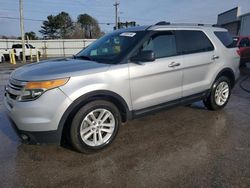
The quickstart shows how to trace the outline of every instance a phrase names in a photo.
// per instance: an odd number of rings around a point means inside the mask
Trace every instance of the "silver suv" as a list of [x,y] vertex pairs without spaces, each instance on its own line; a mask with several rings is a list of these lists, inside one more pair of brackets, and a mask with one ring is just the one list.
[[5,103],[10,119],[22,140],[31,143],[59,143],[66,138],[70,141],[75,149],[81,152],[92,152],[102,149],[110,144],[117,134],[120,125],[128,120],[178,105],[184,105],[203,100],[206,107],[210,110],[217,110],[225,107],[229,99],[231,92],[239,75],[239,56],[236,49],[233,45],[233,40],[225,29],[202,25],[180,25],[161,22],[156,25],[130,28],[113,32],[104,36],[71,58],[51,60],[24,66],[13,72],[6,87]]

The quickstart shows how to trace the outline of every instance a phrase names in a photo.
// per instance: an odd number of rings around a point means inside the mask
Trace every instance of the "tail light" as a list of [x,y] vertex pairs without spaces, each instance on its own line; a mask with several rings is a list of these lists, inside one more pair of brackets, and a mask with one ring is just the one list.
[[240,49],[238,49],[237,52],[237,53],[240,57],[241,54]]

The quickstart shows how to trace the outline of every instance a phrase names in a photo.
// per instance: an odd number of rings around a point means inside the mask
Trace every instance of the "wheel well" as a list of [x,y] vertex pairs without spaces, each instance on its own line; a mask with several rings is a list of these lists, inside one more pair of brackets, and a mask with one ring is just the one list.
[[124,102],[126,101],[120,101],[122,100],[117,98],[117,97],[105,94],[96,94],[98,95],[87,96],[89,95],[83,96],[81,97],[74,102],[67,110],[63,116],[60,122],[59,127],[62,131],[62,134],[61,143],[63,143],[64,139],[69,139],[70,126],[75,115],[80,108],[90,102],[96,100],[105,100],[110,102],[114,104],[118,109],[121,115],[122,122],[126,122],[128,120],[129,116],[129,110],[126,104]]
[[223,76],[227,77],[228,79],[229,77],[230,82],[232,87],[234,87],[235,83],[235,78],[234,74],[232,70],[228,68],[229,69],[225,69],[223,70],[217,75],[216,80],[220,77]]

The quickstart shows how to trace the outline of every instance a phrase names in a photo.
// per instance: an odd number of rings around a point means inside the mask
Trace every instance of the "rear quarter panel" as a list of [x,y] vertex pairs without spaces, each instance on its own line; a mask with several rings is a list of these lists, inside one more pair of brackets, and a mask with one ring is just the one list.
[[233,48],[228,48],[223,45],[223,44],[217,37],[214,33],[216,31],[226,31],[228,30],[218,28],[212,29],[214,28],[210,28],[210,36],[213,43],[215,44],[217,53],[218,53],[220,58],[219,59],[215,64],[213,73],[211,74],[211,78],[210,87],[211,87],[218,74],[224,69],[231,69],[233,72],[235,76],[235,80],[236,79],[238,78],[240,73],[239,70],[240,57],[237,52],[238,48],[237,47]]

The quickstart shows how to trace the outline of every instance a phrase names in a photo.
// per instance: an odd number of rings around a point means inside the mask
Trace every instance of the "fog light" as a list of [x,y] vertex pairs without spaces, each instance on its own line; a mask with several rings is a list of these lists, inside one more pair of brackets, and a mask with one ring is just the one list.
[[29,139],[29,137],[27,135],[23,134],[21,134],[22,141],[23,140],[28,141]]

